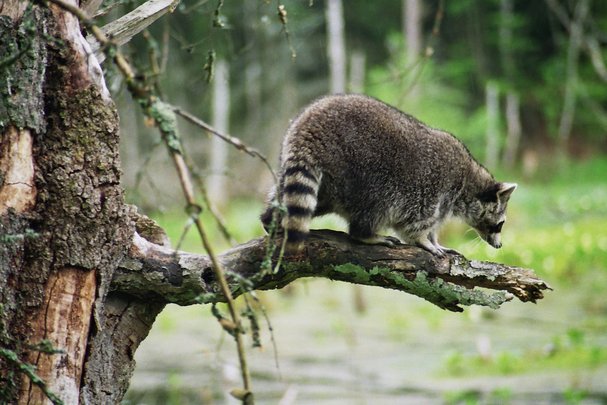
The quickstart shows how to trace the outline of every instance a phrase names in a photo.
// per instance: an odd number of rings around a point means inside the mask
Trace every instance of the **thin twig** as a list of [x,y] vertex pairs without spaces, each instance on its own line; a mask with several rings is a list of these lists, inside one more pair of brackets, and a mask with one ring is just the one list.
[[236,149],[246,153],[251,156],[260,159],[268,169],[272,175],[276,184],[277,182],[277,177],[271,165],[265,156],[255,149],[244,144],[240,139],[221,132],[217,130],[210,125],[188,112],[174,105],[172,108],[174,112],[193,124],[216,136],[235,147]]
[[258,305],[261,312],[267,324],[268,329],[273,349],[274,354],[275,366],[278,374],[279,380],[282,380],[282,375],[279,362],[278,349],[276,341],[274,334],[274,330],[272,325],[268,314],[263,304],[257,295],[254,291],[249,291],[249,294]]
[[220,213],[215,207],[209,198],[206,187],[197,167],[193,161],[186,154],[186,162],[195,183],[206,207],[215,220],[220,232],[226,241],[231,245],[235,245],[237,242],[228,229],[224,219]]
[[296,52],[291,40],[291,36],[288,27],[288,22],[287,11],[284,5],[278,0],[277,3],[277,14],[279,18],[285,37],[291,53],[291,57],[293,60],[297,57]]

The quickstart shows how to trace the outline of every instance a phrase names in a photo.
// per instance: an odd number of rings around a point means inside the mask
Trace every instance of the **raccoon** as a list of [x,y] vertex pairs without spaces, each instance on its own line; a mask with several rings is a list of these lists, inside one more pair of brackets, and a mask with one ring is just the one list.
[[[454,251],[439,245],[437,238],[439,227],[450,216],[459,217],[476,230],[485,241],[496,249],[501,247],[501,231],[506,218],[507,203],[517,184],[497,182],[487,169],[475,160],[463,143],[449,133],[430,127],[397,109],[371,97],[360,95],[331,95],[318,99],[303,110],[290,124],[282,144],[278,185],[269,193],[267,208],[260,218],[266,229],[279,214],[272,202],[275,198],[286,207],[286,214],[277,220],[287,233],[287,249],[291,254],[302,250],[313,217],[335,212],[349,222],[349,236],[363,243],[396,246],[403,242],[416,245],[438,256]],[[378,234],[379,230],[392,228],[400,239]]]

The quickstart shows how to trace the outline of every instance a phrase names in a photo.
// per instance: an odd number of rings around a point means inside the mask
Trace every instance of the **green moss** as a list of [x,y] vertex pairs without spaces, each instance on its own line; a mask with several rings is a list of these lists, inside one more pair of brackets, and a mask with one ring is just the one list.
[[177,127],[177,121],[175,113],[170,105],[159,100],[155,100],[149,107],[149,114],[153,117],[162,133],[168,147],[173,151],[182,154],[181,143],[178,136]]
[[368,270],[359,265],[348,263],[340,265],[333,266],[333,271],[341,274],[343,279],[348,279],[355,283],[382,286],[388,284],[393,285],[395,289],[401,290],[416,295],[444,308],[452,308],[456,305],[481,305],[496,309],[507,300],[507,293],[503,291],[487,292],[475,289],[470,289],[447,282],[440,278],[433,278],[423,271],[417,272],[413,280],[409,280],[405,277],[404,273],[381,267],[374,267]]
[[371,273],[369,272],[361,266],[350,263],[345,264],[333,266],[333,271],[344,274],[345,275],[354,282],[357,283],[367,284],[371,279]]

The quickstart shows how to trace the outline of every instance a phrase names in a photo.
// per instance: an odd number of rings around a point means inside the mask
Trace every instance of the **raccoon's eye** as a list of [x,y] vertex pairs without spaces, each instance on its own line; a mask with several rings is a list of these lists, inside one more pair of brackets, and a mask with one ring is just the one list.
[[489,233],[500,233],[502,228],[505,221],[501,221],[496,225],[490,225],[488,228]]

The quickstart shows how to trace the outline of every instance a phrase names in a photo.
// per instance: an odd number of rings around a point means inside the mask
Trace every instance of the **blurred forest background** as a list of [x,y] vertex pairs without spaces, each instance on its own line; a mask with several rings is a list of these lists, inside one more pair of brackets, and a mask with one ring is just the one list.
[[[444,231],[445,244],[473,258],[532,268],[556,289],[537,305],[512,303],[497,312],[472,308],[463,315],[447,314],[416,298],[390,292],[316,280],[296,283],[288,291],[259,294],[272,322],[278,349],[276,367],[269,331],[264,329],[264,351],[250,350],[254,392],[264,403],[445,403],[607,403],[607,37],[607,2],[596,0],[447,0],[348,0],[239,1],[185,0],[123,49],[169,103],[177,105],[261,151],[275,165],[287,122],[306,104],[318,96],[334,92],[358,92],[374,96],[462,139],[472,153],[501,179],[520,184],[510,203],[508,224],[504,227],[504,246],[499,252],[482,243],[461,224],[450,224]],[[153,332],[137,353],[138,366],[129,395],[128,403],[229,403],[226,391],[237,377],[233,350],[224,341],[208,308],[169,308],[160,316]],[[273,178],[262,162],[237,151],[182,120],[179,125],[187,153],[234,240],[240,243],[264,234],[257,218]],[[123,179],[130,201],[160,222],[176,245],[187,221],[178,184],[157,132],[147,124],[107,62],[106,77],[119,107],[122,130]],[[100,20],[112,20],[140,5],[140,1],[106,1]],[[179,248],[201,252],[196,236],[187,234]],[[345,228],[337,218],[318,219],[313,227]],[[215,229],[215,244],[225,250],[231,243]]]

